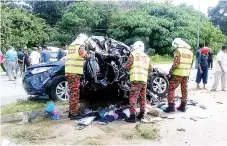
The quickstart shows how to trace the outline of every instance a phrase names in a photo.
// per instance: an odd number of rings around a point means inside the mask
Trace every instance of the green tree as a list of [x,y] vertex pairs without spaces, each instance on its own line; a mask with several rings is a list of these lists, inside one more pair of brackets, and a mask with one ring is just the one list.
[[46,25],[44,20],[33,15],[25,12],[21,9],[12,9],[6,6],[7,5],[2,5],[1,8],[1,48],[5,49],[8,45],[11,45],[17,47],[21,47],[25,45],[29,47],[36,45],[42,44],[49,40],[49,30]]
[[[197,17],[198,13],[193,7],[185,5],[181,5],[177,6],[171,5],[151,3],[150,4],[144,3],[146,4],[141,3],[141,4],[135,7],[128,9],[119,11],[112,16],[110,21],[110,25],[108,30],[108,34],[113,37],[122,41],[129,45],[137,40],[141,40],[145,42],[147,48],[154,48],[156,53],[163,55],[164,54],[170,54],[172,51],[172,47],[171,45],[174,38],[179,37],[183,38],[187,42],[191,45],[194,50],[196,49],[197,32]],[[205,15],[201,14],[201,30],[200,41],[206,42],[215,50],[219,49],[223,42],[225,42],[226,38],[222,33],[209,22]]]
[[69,5],[72,3],[75,3],[72,1],[31,1],[33,2],[28,2],[31,4],[32,8],[32,13],[37,15],[41,18],[45,19],[47,24],[48,24],[52,26],[56,24],[61,18],[63,14],[63,12],[67,7]]
[[210,19],[213,23],[215,25],[219,27],[220,27],[221,31],[226,35],[227,35],[227,1],[219,1],[218,5],[215,7],[209,9],[209,17]]
[[100,4],[102,3],[79,2],[69,6],[67,10],[64,13],[61,20],[58,24],[58,25],[57,29],[59,33],[55,38],[56,40],[69,43],[73,40],[74,40],[76,36],[80,33],[95,34],[102,35],[105,33],[109,26],[108,24],[110,20],[112,13],[116,10],[116,6],[112,4],[106,3]]

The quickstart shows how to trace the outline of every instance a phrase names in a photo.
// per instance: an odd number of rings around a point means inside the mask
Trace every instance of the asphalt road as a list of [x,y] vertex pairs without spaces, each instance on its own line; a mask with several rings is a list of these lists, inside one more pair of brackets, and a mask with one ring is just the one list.
[[28,96],[24,90],[22,86],[22,78],[20,77],[15,81],[10,81],[8,80],[8,76],[4,75],[6,74],[2,72],[0,74],[0,93],[1,101],[1,105],[5,105],[10,103],[15,102],[19,99],[27,99],[28,97]]

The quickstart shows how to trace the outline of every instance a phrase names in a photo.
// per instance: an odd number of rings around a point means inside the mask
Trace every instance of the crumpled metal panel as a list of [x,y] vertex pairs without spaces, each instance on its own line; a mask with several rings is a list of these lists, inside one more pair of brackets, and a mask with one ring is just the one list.
[[50,78],[50,76],[48,72],[43,72],[45,73],[38,74],[31,77],[26,81],[29,81],[30,82],[32,86],[36,89],[38,89],[42,88],[42,86],[46,84],[46,83]]

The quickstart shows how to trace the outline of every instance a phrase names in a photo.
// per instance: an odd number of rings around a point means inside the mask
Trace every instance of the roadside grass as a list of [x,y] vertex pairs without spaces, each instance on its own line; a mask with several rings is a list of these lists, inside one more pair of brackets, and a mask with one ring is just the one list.
[[173,58],[168,55],[161,56],[159,55],[153,55],[155,56],[150,56],[151,62],[153,64],[170,64],[173,60]]
[[2,135],[3,135],[11,139],[17,143],[21,143],[26,144],[39,142],[37,141],[48,138],[53,138],[51,137],[56,136],[52,134],[51,129],[53,125],[53,121],[43,120],[38,123],[34,123],[19,125],[13,125],[2,128],[1,127]]
[[140,123],[136,125],[134,130],[127,131],[127,130],[122,133],[121,134],[122,138],[126,139],[127,140],[137,139],[139,138],[151,140],[159,140],[160,138],[159,131],[154,125],[148,124],[142,124]]
[[159,131],[159,129],[158,129],[152,125],[150,124],[137,124],[135,128],[138,134],[141,138],[152,140],[156,140],[160,138]]
[[[28,111],[41,110],[45,108],[47,104],[47,102],[35,101],[23,100],[19,100],[19,101],[7,105],[1,106],[1,115],[10,114],[20,112]],[[63,105],[67,105],[69,103],[66,101],[58,101],[56,102],[55,102],[57,106]]]

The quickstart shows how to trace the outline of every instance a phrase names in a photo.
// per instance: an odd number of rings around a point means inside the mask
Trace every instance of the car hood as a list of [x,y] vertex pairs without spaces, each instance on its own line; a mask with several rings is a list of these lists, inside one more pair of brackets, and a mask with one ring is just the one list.
[[56,62],[42,63],[28,67],[27,69],[31,69],[35,68],[44,67],[56,66],[60,66],[64,65],[64,61],[56,61]]

